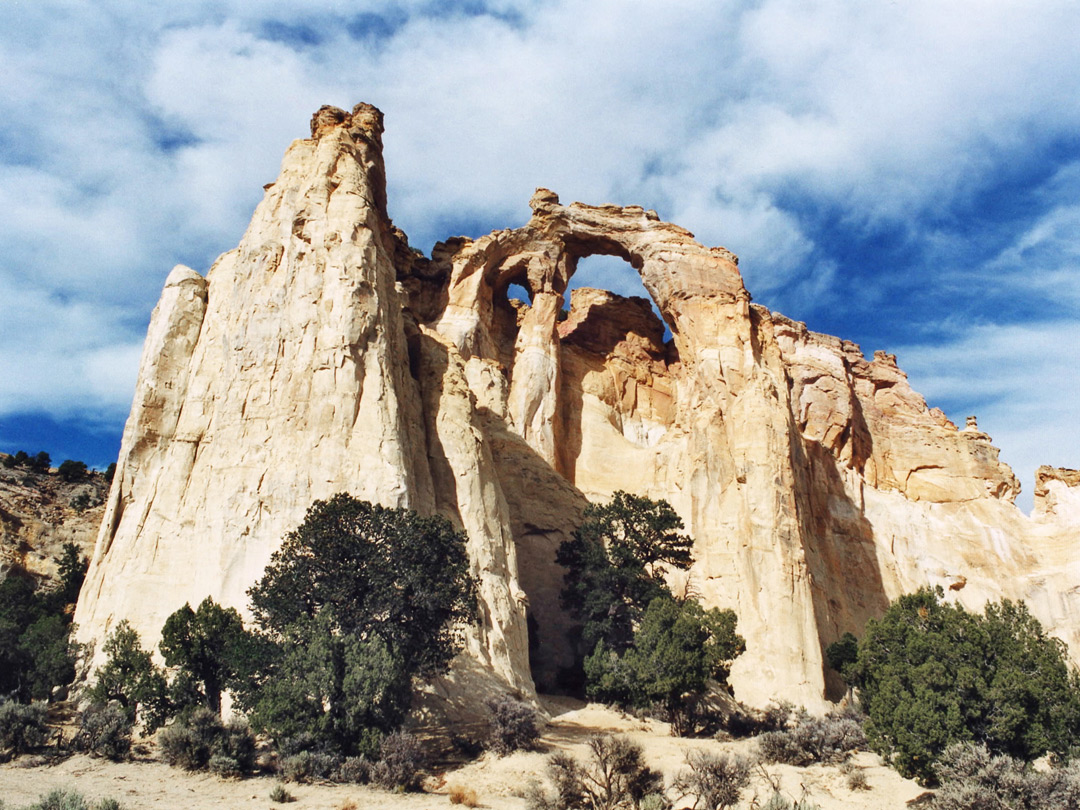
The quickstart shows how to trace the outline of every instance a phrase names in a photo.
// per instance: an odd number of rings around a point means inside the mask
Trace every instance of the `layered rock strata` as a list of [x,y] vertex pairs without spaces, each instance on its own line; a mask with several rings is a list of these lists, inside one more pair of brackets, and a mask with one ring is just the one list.
[[[621,489],[670,501],[697,542],[688,587],[710,604],[736,609],[748,646],[731,674],[738,698],[760,705],[777,696],[814,707],[839,689],[824,665],[822,648],[846,631],[857,631],[899,594],[932,583],[973,609],[989,598],[1025,598],[1042,621],[1080,652],[1080,484],[1076,472],[1042,469],[1031,519],[1012,504],[1019,486],[985,433],[958,429],[910,388],[894,357],[880,352],[867,361],[858,347],[751,304],[732,253],[698,244],[692,234],[639,207],[562,205],[552,191],[537,190],[528,224],[475,240],[456,238],[436,246],[429,260],[415,253],[387,216],[381,146],[381,113],[361,104],[351,114],[325,107],[313,118],[311,138],[293,143],[238,249],[222,256],[204,279],[186,267],[173,270],[153,317],[109,503],[76,617],[83,638],[99,637],[125,617],[152,641],[170,611],[208,595],[237,608],[285,533],[298,524],[311,501],[343,490],[388,505],[444,514],[468,532],[474,570],[482,584],[483,621],[439,692],[450,704],[475,702],[480,689],[551,689],[569,659],[554,551],[571,532],[586,505]],[[580,259],[593,253],[620,256],[636,270],[664,321],[657,320],[648,302],[594,290],[566,291]],[[528,290],[529,305],[506,298],[511,283]]]

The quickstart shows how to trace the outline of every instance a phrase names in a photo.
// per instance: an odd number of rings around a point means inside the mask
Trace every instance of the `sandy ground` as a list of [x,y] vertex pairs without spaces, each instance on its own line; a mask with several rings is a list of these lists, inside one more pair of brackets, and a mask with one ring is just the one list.
[[[52,765],[29,767],[27,756],[0,767],[0,796],[9,808],[29,804],[46,792],[58,787],[78,790],[90,799],[115,798],[128,810],[238,810],[292,807],[298,810],[414,810],[451,807],[448,791],[457,786],[475,791],[480,806],[494,810],[525,810],[522,794],[529,781],[543,775],[546,755],[563,749],[585,759],[585,739],[599,731],[625,734],[644,746],[647,762],[670,779],[681,768],[685,750],[696,748],[752,754],[756,745],[753,740],[726,742],[672,738],[665,723],[630,717],[609,709],[565,699],[548,699],[544,701],[552,717],[542,737],[543,751],[517,753],[501,759],[488,754],[460,768],[437,773],[425,784],[429,793],[400,795],[362,786],[330,785],[286,785],[297,801],[289,805],[274,804],[268,796],[279,780],[269,777],[228,780],[209,775],[188,773],[149,759],[117,764],[78,755]],[[770,764],[756,774],[751,787],[744,791],[740,808],[757,808],[773,793],[768,780],[778,781],[783,793],[792,800],[806,796],[822,810],[901,810],[924,790],[882,765],[877,756],[861,752],[851,761],[864,772],[870,789],[853,791],[847,787],[847,776],[834,766],[793,767]]]

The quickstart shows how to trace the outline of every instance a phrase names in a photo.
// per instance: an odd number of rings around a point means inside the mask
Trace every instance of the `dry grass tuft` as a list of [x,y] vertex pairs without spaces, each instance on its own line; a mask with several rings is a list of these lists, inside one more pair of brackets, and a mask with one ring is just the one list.
[[459,785],[454,785],[449,788],[448,794],[451,804],[458,805],[463,805],[470,808],[475,808],[479,806],[477,794],[475,790]]

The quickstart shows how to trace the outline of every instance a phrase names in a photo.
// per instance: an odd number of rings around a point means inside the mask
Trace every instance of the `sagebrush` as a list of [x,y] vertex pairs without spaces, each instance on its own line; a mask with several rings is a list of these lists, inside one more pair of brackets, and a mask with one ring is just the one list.
[[14,702],[0,703],[0,751],[7,751],[16,755],[45,745],[50,734],[47,724],[47,706],[43,703],[22,704]]
[[761,756],[765,761],[800,766],[816,763],[834,764],[843,761],[852,751],[867,747],[867,740],[861,724],[853,713],[833,712],[820,717],[811,715],[804,709],[800,709],[785,729],[766,732],[759,737],[759,748]]
[[507,695],[503,695],[487,702],[487,706],[491,714],[489,723],[488,748],[501,756],[506,755],[518,750],[532,750],[536,745],[540,735],[537,725],[538,713],[531,705]]
[[931,803],[932,810],[975,810],[1003,808],[1023,808],[1027,810],[1077,810],[1080,806],[1080,762],[1044,771],[1037,771],[1021,760],[1004,755],[993,754],[984,744],[960,743],[946,749],[937,765],[936,772],[941,784]]
[[526,798],[530,810],[616,810],[620,808],[638,808],[651,796],[663,797],[663,777],[645,764],[642,747],[625,737],[614,735],[593,736],[588,742],[589,759],[583,764],[569,754],[560,752],[549,757],[546,770],[551,789],[534,782],[529,785]]
[[412,791],[419,789],[427,763],[427,757],[418,739],[407,732],[397,731],[385,737],[380,747],[379,760],[371,769],[371,781],[384,789]]
[[116,703],[110,703],[106,705],[91,704],[85,708],[80,717],[79,728],[73,739],[73,746],[76,750],[117,761],[125,759],[128,755],[132,746],[132,723],[127,713]]

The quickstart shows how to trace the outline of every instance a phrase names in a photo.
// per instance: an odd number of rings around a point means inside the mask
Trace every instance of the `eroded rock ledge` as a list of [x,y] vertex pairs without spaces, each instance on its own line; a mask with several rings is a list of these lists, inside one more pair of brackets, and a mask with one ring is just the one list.
[[[940,584],[973,609],[989,598],[1025,598],[1041,620],[1080,652],[1080,483],[1075,472],[1040,470],[1035,517],[1028,519],[1013,505],[1019,484],[984,433],[959,429],[912,390],[893,356],[880,352],[867,361],[858,347],[751,304],[734,255],[639,207],[564,205],[546,188],[535,192],[529,223],[474,240],[451,238],[422,258],[387,217],[381,112],[361,104],[351,113],[325,106],[312,117],[312,138],[294,142],[239,246],[217,260],[205,280],[187,268],[172,273],[151,323],[109,506],[76,617],[82,639],[100,638],[123,617],[151,641],[172,609],[208,595],[243,609],[246,590],[311,501],[344,490],[381,503],[444,514],[468,531],[474,570],[482,584],[483,622],[435,695],[444,710],[466,710],[491,689],[552,689],[567,658],[567,621],[557,605],[562,574],[553,557],[587,505],[620,489],[671,501],[697,542],[691,584],[708,604],[735,607],[749,647],[731,674],[738,698],[760,705],[777,696],[813,707],[842,689],[824,667],[822,647],[881,612],[891,598],[924,584]],[[563,317],[567,286],[581,257],[616,254],[634,266],[673,336],[668,343],[648,301],[577,289]],[[527,288],[530,305],[506,299],[511,283]]]

